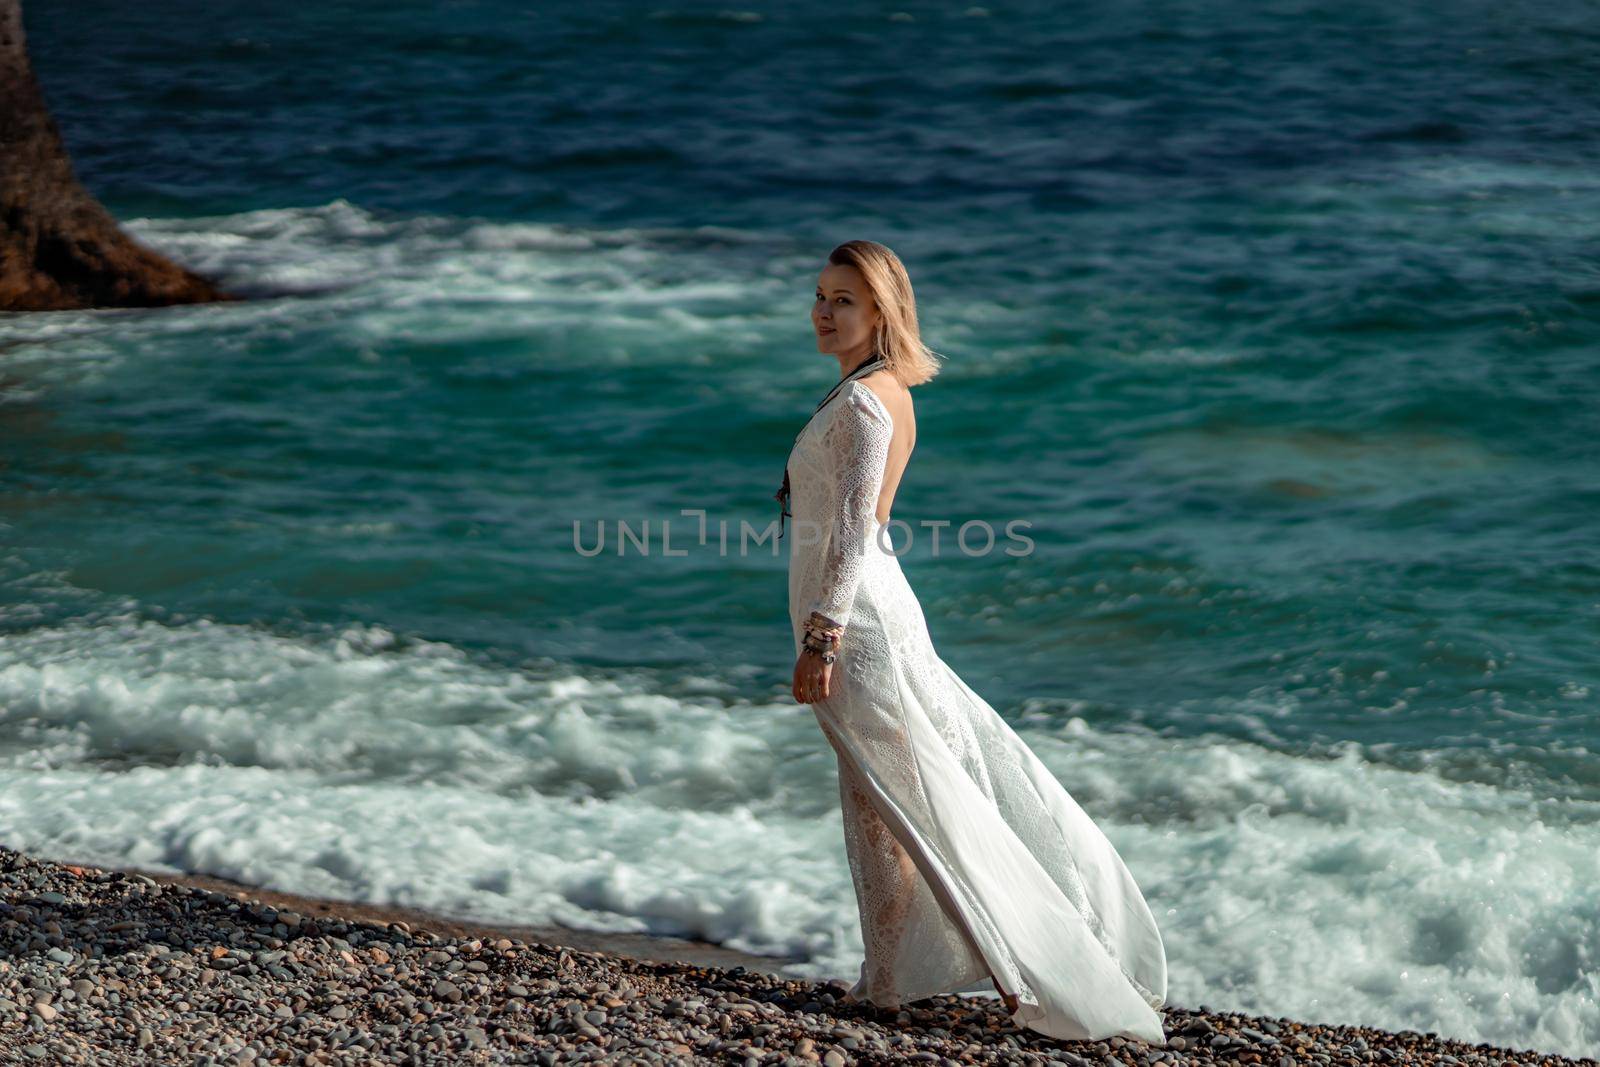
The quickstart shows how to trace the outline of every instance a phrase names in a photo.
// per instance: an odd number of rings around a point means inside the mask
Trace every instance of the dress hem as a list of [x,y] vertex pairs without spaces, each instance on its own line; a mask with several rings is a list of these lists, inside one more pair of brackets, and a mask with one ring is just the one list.
[[[924,845],[893,799],[882,793],[876,781],[842,744],[834,743],[833,747],[841,758],[848,760],[865,786],[868,798],[895,839],[907,853],[947,917],[957,929],[978,961],[982,964],[998,987],[1006,992],[1004,985],[994,974],[995,967],[979,943],[955,901],[955,895],[937,864],[928,859],[929,848]],[[1040,1007],[1029,989],[1025,995],[1021,989],[1015,991],[1020,1003],[1027,1002]],[[948,988],[920,994],[924,997],[951,992]],[[863,973],[852,994],[865,985],[867,976]],[[896,997],[903,1004],[908,998]]]

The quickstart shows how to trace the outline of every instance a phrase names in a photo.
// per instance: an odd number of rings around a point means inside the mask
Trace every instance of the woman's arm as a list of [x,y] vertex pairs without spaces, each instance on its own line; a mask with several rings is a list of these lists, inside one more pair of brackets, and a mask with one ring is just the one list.
[[830,529],[825,532],[826,542],[820,586],[810,608],[834,625],[848,624],[887,463],[894,425],[868,387],[853,381],[839,400],[842,407],[825,432],[821,443],[838,485]]

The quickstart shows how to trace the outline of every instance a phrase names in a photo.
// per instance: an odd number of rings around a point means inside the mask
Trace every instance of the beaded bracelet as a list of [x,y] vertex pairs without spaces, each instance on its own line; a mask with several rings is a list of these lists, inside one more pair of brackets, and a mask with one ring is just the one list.
[[814,632],[830,640],[838,641],[844,629],[843,625],[835,623],[819,612],[813,611],[805,624],[806,632]]
[[806,640],[821,647],[837,647],[842,643],[840,634],[823,631],[808,627],[805,631]]
[[[841,643],[837,638],[830,640],[812,631],[807,631],[802,646],[808,651],[828,657],[834,656],[838,651]],[[825,662],[832,662],[832,658],[825,658]]]
[[818,656],[827,664],[835,662],[842,639],[843,626],[832,622],[818,612],[813,611],[805,624],[804,649],[807,653]]
[[839,648],[841,642],[838,637],[833,637],[808,629],[805,634],[803,643],[820,651]]

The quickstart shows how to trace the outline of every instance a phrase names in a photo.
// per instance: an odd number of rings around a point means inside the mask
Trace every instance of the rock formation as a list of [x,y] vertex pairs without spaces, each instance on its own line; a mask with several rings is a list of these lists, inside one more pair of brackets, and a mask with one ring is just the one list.
[[29,62],[19,0],[0,0],[0,312],[103,307],[153,306],[234,299],[207,280],[132,240],[76,179],[58,129],[47,108]]

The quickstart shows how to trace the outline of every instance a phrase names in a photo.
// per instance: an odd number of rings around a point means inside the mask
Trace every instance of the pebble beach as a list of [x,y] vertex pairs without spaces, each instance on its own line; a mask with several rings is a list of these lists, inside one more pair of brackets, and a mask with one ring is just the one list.
[[1282,1067],[1383,1064],[1483,1067],[1592,1067],[1597,1061],[1463,1043],[1428,1033],[1333,1025],[1176,1006],[1165,1008],[1166,1047],[1115,1038],[1104,1042],[1058,1041],[1013,1025],[995,998],[939,996],[893,1010],[843,1002],[844,984],[788,980],[761,972],[752,957],[690,942],[570,933],[587,948],[401,909],[295,897],[194,876],[167,876],[49,862],[0,846],[0,1064],[422,1064],[689,1063],[828,1065],[897,1063],[1126,1064],[1242,1063]]

